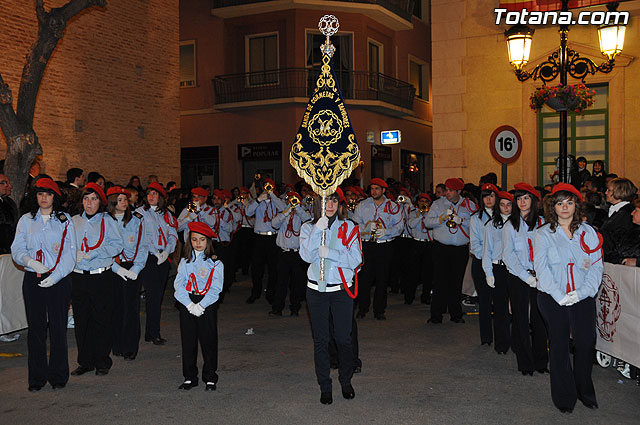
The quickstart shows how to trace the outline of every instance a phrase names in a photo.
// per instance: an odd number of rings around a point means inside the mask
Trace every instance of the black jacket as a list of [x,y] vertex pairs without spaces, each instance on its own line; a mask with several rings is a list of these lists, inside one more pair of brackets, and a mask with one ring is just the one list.
[[611,263],[620,264],[623,259],[626,258],[625,253],[628,247],[629,243],[627,236],[631,234],[635,226],[632,221],[631,213],[634,209],[633,204],[627,204],[609,218],[599,229],[604,239],[603,247],[604,253],[604,260]]
[[17,223],[19,218],[18,209],[15,203],[11,198],[2,196],[4,197],[0,197],[0,254],[6,254],[10,253],[10,248],[14,238]]

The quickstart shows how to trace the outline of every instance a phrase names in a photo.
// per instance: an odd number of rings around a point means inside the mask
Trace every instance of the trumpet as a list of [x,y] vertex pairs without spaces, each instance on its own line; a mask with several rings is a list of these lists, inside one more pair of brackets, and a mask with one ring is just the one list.
[[266,182],[263,187],[264,189],[267,193],[271,193],[273,191],[274,187],[270,182]]
[[453,213],[449,215],[448,215],[446,219],[446,226],[451,229],[457,227],[457,224],[454,219],[454,215]]
[[300,202],[297,196],[291,196],[289,199],[289,203],[291,207],[295,208],[296,206],[300,205]]
[[402,204],[406,203],[407,199],[404,195],[399,195],[396,200],[397,203],[401,203]]
[[190,202],[189,202],[187,206],[187,210],[191,213],[198,213],[200,209],[198,204],[192,201]]
[[425,204],[419,206],[419,210],[421,213],[425,213],[429,211],[429,206]]
[[263,178],[262,177],[261,173],[256,172],[254,175],[254,179],[255,181],[259,181]]
[[355,209],[357,205],[357,201],[354,199],[349,199],[349,200],[347,203],[347,208],[348,210],[353,212]]
[[236,198],[239,202],[243,202],[246,198],[247,200],[247,196],[245,195],[240,195]]
[[311,195],[307,195],[304,200],[304,204],[307,206],[311,206],[313,204],[314,200],[312,196]]

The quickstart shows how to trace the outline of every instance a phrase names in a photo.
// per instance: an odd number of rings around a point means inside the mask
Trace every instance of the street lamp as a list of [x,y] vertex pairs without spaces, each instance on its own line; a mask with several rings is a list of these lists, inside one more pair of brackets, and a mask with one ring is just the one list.
[[[588,74],[593,75],[598,72],[607,73],[611,72],[614,66],[614,57],[622,51],[625,32],[625,26],[621,24],[607,25],[601,25],[598,29],[601,53],[609,59],[598,65],[588,58],[583,58],[578,53],[567,46],[569,27],[563,24],[559,28],[560,40],[560,47],[549,56],[546,61],[539,64],[530,72],[523,69],[528,61],[534,31],[525,25],[516,25],[505,32],[510,62],[514,68],[516,76],[519,81],[523,82],[529,79],[540,80],[545,84],[559,76],[561,85],[566,86],[568,75],[583,82]],[[567,109],[560,111],[559,146],[559,155],[560,161],[559,178],[560,182],[568,182],[567,158]],[[618,3],[614,2],[607,4],[608,11],[612,12],[616,10]],[[562,12],[568,12],[568,0],[562,0]]]

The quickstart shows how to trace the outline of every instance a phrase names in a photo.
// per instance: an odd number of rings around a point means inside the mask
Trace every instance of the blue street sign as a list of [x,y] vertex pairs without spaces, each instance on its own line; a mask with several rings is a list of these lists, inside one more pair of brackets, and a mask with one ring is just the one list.
[[382,131],[381,134],[381,144],[384,145],[393,144],[397,144],[401,142],[401,131],[399,130],[392,130],[388,131]]

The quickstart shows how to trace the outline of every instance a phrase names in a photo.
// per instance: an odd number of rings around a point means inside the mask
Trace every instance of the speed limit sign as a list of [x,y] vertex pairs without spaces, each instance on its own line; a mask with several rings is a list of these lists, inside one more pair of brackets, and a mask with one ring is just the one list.
[[490,150],[494,158],[499,162],[503,164],[509,164],[515,162],[521,154],[522,146],[522,140],[518,131],[511,126],[504,125],[497,128],[492,134],[490,140]]

